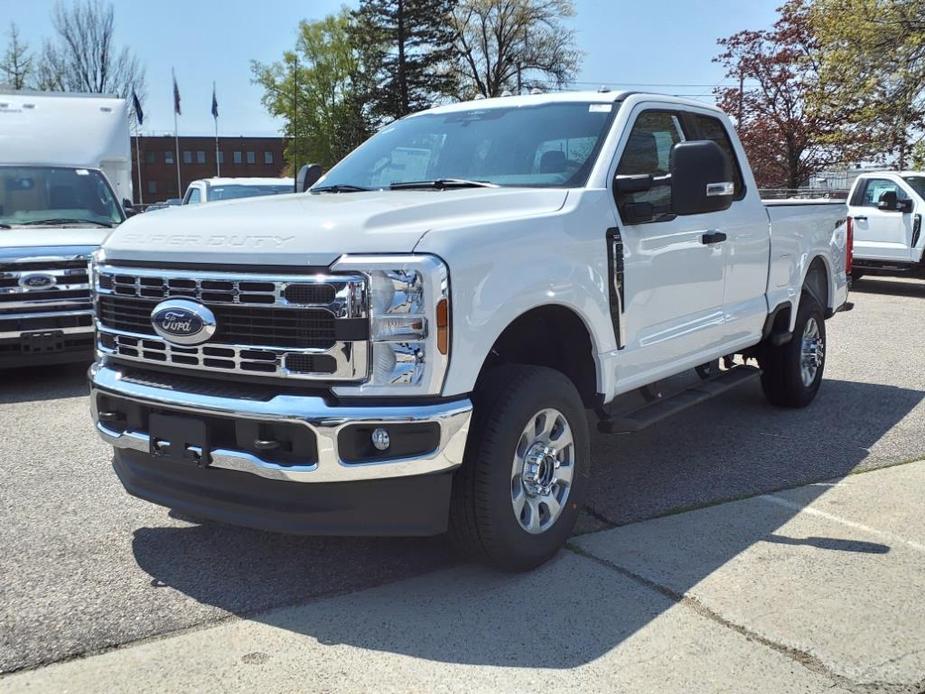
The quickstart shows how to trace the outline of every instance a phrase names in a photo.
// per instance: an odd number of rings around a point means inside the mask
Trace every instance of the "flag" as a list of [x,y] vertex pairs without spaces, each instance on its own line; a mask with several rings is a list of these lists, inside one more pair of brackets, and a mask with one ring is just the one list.
[[136,117],[136,121],[138,125],[142,125],[143,121],[144,115],[140,101],[133,87],[132,92],[132,100],[135,113]]
[[182,115],[181,110],[181,100],[176,78],[174,72],[173,77],[174,106],[176,115]]
[[217,97],[216,96],[215,83],[213,83],[213,87],[212,102],[211,111],[213,118],[217,119],[219,117]]

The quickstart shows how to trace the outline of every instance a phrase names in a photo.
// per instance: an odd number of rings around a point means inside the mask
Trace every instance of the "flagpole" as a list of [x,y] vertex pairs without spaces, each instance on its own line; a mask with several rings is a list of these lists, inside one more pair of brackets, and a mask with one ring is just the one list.
[[139,204],[143,204],[143,198],[142,177],[140,161],[140,136],[137,121],[136,124],[136,164],[138,183],[138,198]]
[[215,142],[216,164],[216,177],[220,177],[219,145],[218,128],[218,117],[214,105],[216,101],[215,82],[213,82],[213,112],[215,128]]
[[175,129],[175,156],[177,171],[178,197],[183,197],[183,192],[181,188],[180,155],[178,137],[178,127],[177,114],[175,109],[174,113]]
[[178,93],[178,89],[176,81],[175,72],[172,68],[174,92],[174,111],[175,133],[175,150],[177,173],[178,193],[177,197],[182,198],[183,196],[183,191],[181,185],[180,154],[178,136],[178,112],[178,101],[177,97]]

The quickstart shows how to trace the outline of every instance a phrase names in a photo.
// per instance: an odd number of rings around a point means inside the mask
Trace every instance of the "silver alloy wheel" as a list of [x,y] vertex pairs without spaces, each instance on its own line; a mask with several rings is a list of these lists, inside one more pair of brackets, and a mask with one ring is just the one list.
[[811,316],[806,322],[802,338],[800,358],[801,376],[804,386],[811,386],[824,362],[824,343],[819,326],[815,318]]
[[549,408],[539,411],[529,419],[518,441],[514,455],[511,480],[511,498],[514,514],[523,529],[532,534],[540,534],[553,526],[564,508],[570,492],[575,465],[575,445],[571,429],[565,416],[557,410]]

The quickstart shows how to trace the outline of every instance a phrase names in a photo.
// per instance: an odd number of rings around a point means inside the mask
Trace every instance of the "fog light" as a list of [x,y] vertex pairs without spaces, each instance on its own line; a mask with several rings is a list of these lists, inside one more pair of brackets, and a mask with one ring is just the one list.
[[386,451],[390,446],[390,438],[389,434],[385,429],[380,427],[374,430],[371,435],[371,440],[374,447],[380,451]]

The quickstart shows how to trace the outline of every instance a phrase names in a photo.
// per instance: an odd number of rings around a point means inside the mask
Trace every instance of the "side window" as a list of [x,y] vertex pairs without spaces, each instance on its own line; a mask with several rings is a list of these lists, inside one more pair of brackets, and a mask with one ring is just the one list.
[[908,199],[908,196],[902,188],[895,182],[885,179],[868,179],[858,202],[852,201],[852,203],[862,206],[876,208],[883,194],[890,191],[895,192],[899,200]]
[[729,158],[733,165],[734,173],[735,199],[740,200],[744,195],[744,182],[740,165],[728,133],[723,124],[718,118],[701,114],[689,114],[697,131],[697,138],[716,142]]
[[[650,174],[656,176],[663,176],[669,172],[671,148],[685,139],[677,114],[666,111],[644,111],[636,119],[621,157],[617,170],[617,175],[633,175]],[[663,221],[671,216],[671,192],[669,186],[657,186],[645,191],[622,194],[617,201],[621,211],[629,204],[646,203],[653,205],[653,221]]]
[[201,197],[200,190],[194,187],[188,190],[186,199],[183,204],[197,204],[201,202]]

